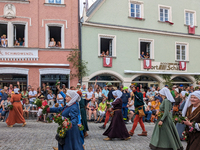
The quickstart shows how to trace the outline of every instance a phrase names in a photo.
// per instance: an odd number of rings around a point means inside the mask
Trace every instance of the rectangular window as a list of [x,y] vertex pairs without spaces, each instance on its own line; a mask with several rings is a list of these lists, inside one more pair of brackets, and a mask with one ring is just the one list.
[[139,58],[142,59],[154,59],[154,40],[150,39],[139,39],[139,46],[140,44],[139,49]]
[[112,51],[113,39],[105,38],[101,38],[100,40],[101,44],[100,53],[101,55],[105,54],[107,56],[112,56]]
[[185,61],[186,59],[186,45],[182,44],[177,44],[176,47],[176,57],[178,61]]
[[49,42],[48,47],[62,47],[63,42],[62,44],[61,42],[62,40],[61,39],[61,29],[62,27],[53,26],[49,26],[48,29],[48,40]]
[[194,26],[194,13],[188,12],[186,12],[185,15],[186,19],[185,17],[186,23],[186,25]]
[[49,3],[62,4],[61,0],[48,0],[48,4]]
[[7,24],[0,24],[0,47],[7,47],[8,46],[7,33]]
[[130,6],[131,4],[130,9],[131,9],[130,12],[131,17],[136,17],[134,18],[138,17],[136,18],[141,18],[141,4],[137,4],[131,3]]
[[160,21],[166,22],[164,21],[169,21],[169,9],[164,8],[160,8]]
[[141,54],[140,58],[144,59],[145,58],[150,58],[151,46],[151,42],[140,42],[140,54]]
[[17,24],[13,24],[13,29],[14,33],[13,34],[13,40],[14,38],[13,42],[14,41],[13,45],[16,46],[25,46],[25,37],[24,39],[25,35],[25,25]]
[[98,56],[114,56],[115,58],[116,54],[116,36],[112,35],[98,35]]

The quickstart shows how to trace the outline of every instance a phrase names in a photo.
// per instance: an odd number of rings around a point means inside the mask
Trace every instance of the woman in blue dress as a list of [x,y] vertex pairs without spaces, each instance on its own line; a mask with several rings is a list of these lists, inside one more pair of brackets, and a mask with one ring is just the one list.
[[[68,90],[65,96],[66,103],[67,103],[65,107],[53,108],[48,108],[47,111],[49,113],[57,113],[62,112],[62,116],[65,117],[69,118],[72,124],[72,128],[67,131],[66,134],[65,139],[65,143],[64,145],[60,145],[58,142],[58,149],[61,150],[84,150],[83,147],[81,140],[80,133],[78,126],[79,118],[79,108],[76,102],[78,102],[80,101],[80,97],[78,93],[76,91]],[[65,127],[67,126],[67,122],[64,121],[63,124],[64,128]]]

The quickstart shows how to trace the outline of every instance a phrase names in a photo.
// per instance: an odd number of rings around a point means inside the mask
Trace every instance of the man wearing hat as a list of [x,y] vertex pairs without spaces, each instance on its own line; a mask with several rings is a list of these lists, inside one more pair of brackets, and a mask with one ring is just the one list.
[[[40,106],[37,114],[38,116],[37,121],[39,121],[39,118],[42,114],[43,108],[47,105],[47,101],[43,99],[46,98],[42,95],[41,94],[40,99],[42,103],[41,109]],[[46,120],[46,115],[43,115],[44,119],[44,123]]]
[[77,87],[76,90],[81,90],[81,84],[79,83],[77,83]]
[[125,86],[124,85],[122,93],[122,97],[121,98],[123,103],[122,104],[122,113],[124,121],[127,121],[128,109],[127,104],[128,106],[128,102],[130,98],[130,94],[128,92],[128,88],[129,87]]
[[174,98],[175,96],[175,91],[174,90],[176,89],[176,85],[173,85],[171,93]]
[[114,98],[112,93],[114,90],[112,86],[112,83],[109,82],[107,85],[109,91],[108,96],[108,100],[106,101],[107,105],[106,119],[105,120],[104,125],[99,127],[100,128],[105,129],[106,127],[107,122],[108,122],[111,115],[110,116],[110,112],[108,108],[112,107],[111,106],[110,103],[114,101],[112,100],[116,99]]

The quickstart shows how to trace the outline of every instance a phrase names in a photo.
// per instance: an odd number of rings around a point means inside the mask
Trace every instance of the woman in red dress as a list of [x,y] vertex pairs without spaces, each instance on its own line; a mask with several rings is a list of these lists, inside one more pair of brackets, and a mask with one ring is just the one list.
[[22,127],[24,127],[26,124],[25,120],[23,116],[23,111],[21,101],[21,94],[19,94],[19,90],[17,87],[15,90],[14,88],[14,93],[16,93],[11,96],[11,100],[10,100],[13,106],[13,109],[9,111],[9,115],[6,121],[6,122],[9,128],[10,127],[14,127],[12,126],[16,123],[23,123]]

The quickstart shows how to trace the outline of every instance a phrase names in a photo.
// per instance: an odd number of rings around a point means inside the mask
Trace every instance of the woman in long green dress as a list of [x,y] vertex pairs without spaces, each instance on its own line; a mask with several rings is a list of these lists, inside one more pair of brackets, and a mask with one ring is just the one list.
[[85,103],[84,99],[81,98],[81,101],[79,102],[81,115],[82,119],[81,120],[82,124],[84,127],[83,134],[84,132],[84,137],[87,137],[88,135],[87,131],[89,131],[87,121],[87,116],[85,107]]
[[160,113],[162,114],[164,114],[159,117],[154,129],[151,140],[150,145],[149,145],[151,149],[156,150],[183,150],[183,148],[176,128],[175,125],[172,120],[172,115],[170,111],[171,111],[172,107],[172,102],[176,102],[175,101],[170,92],[168,88],[165,87],[159,92],[161,96],[164,100],[160,106]]

